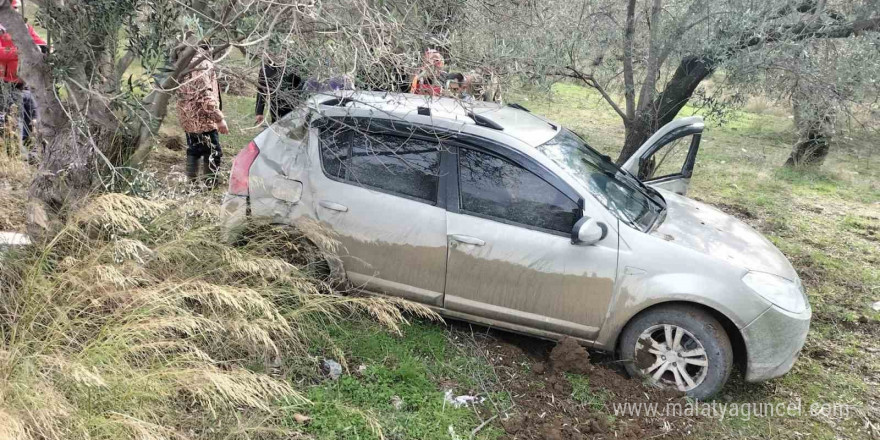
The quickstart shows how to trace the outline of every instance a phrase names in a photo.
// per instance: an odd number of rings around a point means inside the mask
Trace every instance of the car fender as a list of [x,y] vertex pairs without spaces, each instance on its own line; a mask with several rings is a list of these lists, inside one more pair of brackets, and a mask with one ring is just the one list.
[[650,276],[638,269],[626,267],[620,271],[616,291],[604,323],[595,344],[596,348],[611,350],[615,348],[618,337],[623,328],[638,314],[652,307],[666,303],[685,303],[694,304],[708,308],[724,316],[738,329],[742,329],[770,307],[770,303],[751,293],[731,287],[741,283],[732,284],[716,277],[684,272],[664,273]]

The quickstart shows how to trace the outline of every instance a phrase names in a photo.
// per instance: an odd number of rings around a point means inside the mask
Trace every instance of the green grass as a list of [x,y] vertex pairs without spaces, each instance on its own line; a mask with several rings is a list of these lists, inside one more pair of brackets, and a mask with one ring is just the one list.
[[[341,349],[352,374],[345,374],[338,380],[326,380],[307,389],[306,395],[313,405],[296,407],[293,411],[308,414],[312,419],[305,431],[321,439],[370,439],[379,437],[378,425],[386,438],[449,439],[452,431],[465,438],[481,423],[471,407],[456,408],[444,401],[445,390],[452,390],[453,395],[476,394],[489,399],[477,407],[482,410],[496,405],[505,409],[509,404],[501,394],[481,392],[481,379],[491,374],[484,359],[463,351],[451,342],[443,327],[433,323],[417,322],[405,328],[402,337],[376,329],[375,324],[364,321],[357,321],[331,328],[330,334],[337,347],[317,347],[312,351],[320,357],[333,358],[336,349]],[[497,428],[489,427],[480,430],[476,438],[485,439],[497,438],[501,433]],[[356,371],[361,364],[364,368],[362,372]]]
[[600,411],[604,409],[608,396],[606,391],[601,389],[595,389],[590,386],[589,377],[583,375],[567,373],[566,376],[572,387],[572,398],[576,401],[589,407],[596,411]]

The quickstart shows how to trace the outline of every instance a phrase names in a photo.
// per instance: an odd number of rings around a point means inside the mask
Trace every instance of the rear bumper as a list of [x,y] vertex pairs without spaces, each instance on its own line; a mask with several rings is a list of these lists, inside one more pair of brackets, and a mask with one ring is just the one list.
[[800,314],[790,313],[773,305],[748,325],[742,329],[747,354],[746,381],[754,382],[772,379],[783,375],[791,369],[799,354],[805,342],[809,328],[811,316],[811,308]]

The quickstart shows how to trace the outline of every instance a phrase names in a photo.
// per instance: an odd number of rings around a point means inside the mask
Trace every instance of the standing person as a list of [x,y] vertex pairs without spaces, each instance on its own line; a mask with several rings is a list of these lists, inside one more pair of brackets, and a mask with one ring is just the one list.
[[423,66],[413,78],[410,87],[410,93],[437,96],[441,95],[448,75],[445,69],[445,61],[441,53],[434,49],[428,49],[424,55],[424,62]]
[[[17,107],[17,112],[15,116],[19,119],[21,130],[20,135],[21,141],[20,146],[22,158],[28,159],[30,149],[27,145],[34,128],[34,123],[36,119],[36,105],[30,92],[18,75],[18,56],[17,49],[10,36],[0,25],[0,79],[2,83],[0,87],[0,111],[9,119],[10,111]],[[48,48],[46,41],[40,37],[32,26],[28,24],[28,30],[33,41],[45,53]],[[10,5],[16,11],[20,11],[20,4],[18,0],[11,0]]]
[[[466,85],[465,76],[460,73],[449,73],[446,69],[445,60],[441,53],[434,49],[428,49],[424,55],[424,65],[412,79],[410,87],[410,93],[417,94],[435,96],[439,96],[449,93],[453,95],[459,95],[467,90],[462,89]],[[453,90],[445,90],[450,86]]]
[[258,88],[255,108],[256,124],[260,126],[264,121],[265,107],[268,102],[271,119],[270,122],[275,122],[295,109],[296,104],[303,87],[303,80],[291,66],[277,66],[271,61],[262,63],[258,79]]
[[221,109],[220,90],[214,64],[212,60],[209,47],[201,47],[193,60],[199,62],[192,70],[181,78],[177,94],[177,109],[180,123],[186,133],[187,147],[186,176],[191,181],[195,181],[199,173],[199,162],[203,162],[205,183],[212,188],[215,183],[215,176],[220,167],[222,152],[219,140],[219,134],[228,134],[228,127]]

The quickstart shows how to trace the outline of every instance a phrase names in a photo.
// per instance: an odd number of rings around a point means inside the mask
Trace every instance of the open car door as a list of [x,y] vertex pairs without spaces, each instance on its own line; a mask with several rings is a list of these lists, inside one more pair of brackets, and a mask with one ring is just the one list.
[[694,116],[675,120],[663,126],[653,135],[621,166],[636,176],[645,184],[671,191],[682,195],[686,195],[692,174],[704,124],[702,117],[698,116]]

